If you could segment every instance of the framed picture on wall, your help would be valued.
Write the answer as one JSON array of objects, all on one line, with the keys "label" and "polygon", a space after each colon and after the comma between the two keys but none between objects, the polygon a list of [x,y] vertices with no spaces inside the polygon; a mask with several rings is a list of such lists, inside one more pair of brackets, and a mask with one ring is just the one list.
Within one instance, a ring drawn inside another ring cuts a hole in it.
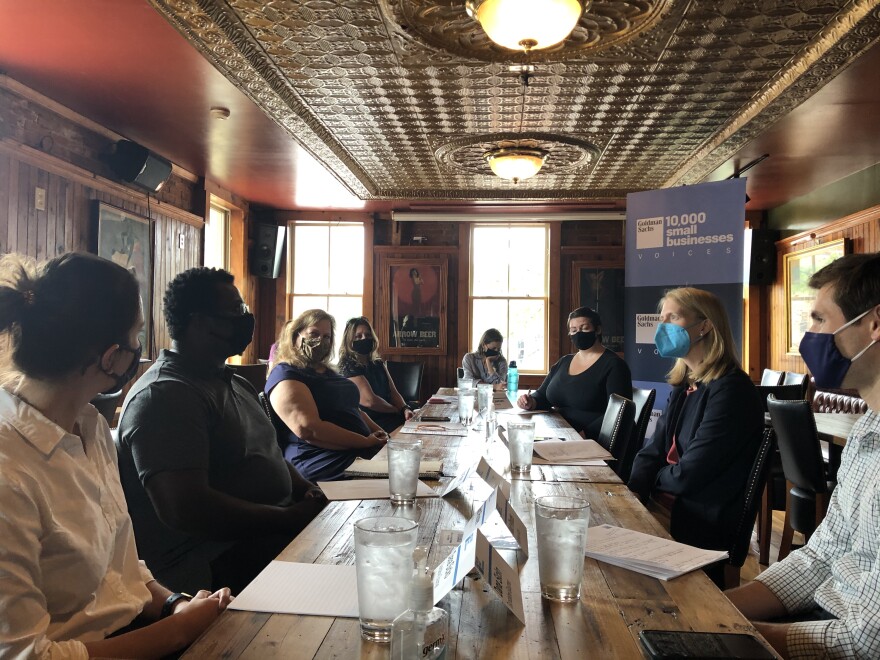
[{"label": "framed picture on wall", "polygon": [[798,355],[800,342],[804,334],[811,325],[810,312],[816,292],[808,286],[809,279],[816,272],[833,261],[849,253],[849,243],[847,239],[839,239],[783,255],[784,267],[785,308],[787,353]]},{"label": "framed picture on wall", "polygon": [[381,290],[385,292],[384,301],[378,304],[379,315],[377,332],[380,336],[381,352],[388,354],[428,354],[445,355],[447,343],[446,331],[447,291],[447,261],[445,257],[383,258],[381,265]]},{"label": "framed picture on wall", "polygon": [[622,265],[617,266],[599,265],[593,262],[575,261],[572,265],[573,298],[571,306],[572,309],[584,306],[590,307],[600,315],[602,322],[602,340],[605,347],[617,353],[622,353],[624,349],[624,296],[625,272]]},{"label": "framed picture on wall", "polygon": [[95,202],[95,216],[97,227],[97,254],[122,266],[134,274],[139,284],[145,322],[140,338],[145,357],[151,355],[151,327],[153,266],[152,259],[152,226],[148,219],[100,202]]}]

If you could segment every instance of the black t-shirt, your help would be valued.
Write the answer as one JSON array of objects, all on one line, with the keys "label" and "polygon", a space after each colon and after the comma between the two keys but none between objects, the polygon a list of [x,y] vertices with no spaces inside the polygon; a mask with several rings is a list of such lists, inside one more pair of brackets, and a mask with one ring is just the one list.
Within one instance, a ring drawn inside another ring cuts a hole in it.
[{"label": "black t-shirt", "polygon": [[340,361],[339,366],[339,372],[341,376],[348,378],[359,376],[365,377],[376,395],[391,403],[391,389],[386,371],[383,364],[382,360],[371,361],[364,365],[353,359],[349,358]]},{"label": "black t-shirt", "polygon": [[574,355],[563,356],[553,367],[537,391],[532,394],[537,403],[537,409],[548,409],[555,406],[566,420],[578,431],[584,431],[587,438],[594,439],[598,436],[610,394],[614,393],[632,399],[632,384],[630,371],[628,365],[612,351],[606,349],[593,365],[580,374],[570,376],[569,369]]},{"label": "black t-shirt", "polygon": [[157,361],[132,387],[124,403],[118,431],[118,442],[120,475],[133,524],[139,554],[160,582],[178,592],[211,584],[209,562],[229,545],[211,541],[166,526],[160,521],[144,486],[155,475],[166,471],[203,470],[207,473],[211,488],[236,498],[262,504],[280,505],[289,502],[292,488],[291,476],[277,443],[275,430],[261,407],[253,386],[228,368],[205,370],[190,363],[183,356],[165,349]]}]

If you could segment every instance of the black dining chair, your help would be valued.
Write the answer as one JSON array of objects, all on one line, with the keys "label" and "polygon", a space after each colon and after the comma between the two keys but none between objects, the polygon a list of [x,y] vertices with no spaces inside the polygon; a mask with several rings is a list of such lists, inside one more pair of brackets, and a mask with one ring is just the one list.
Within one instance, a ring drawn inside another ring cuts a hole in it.
[{"label": "black dining chair", "polygon": [[760,384],[764,386],[776,386],[782,384],[784,377],[784,373],[785,372],[766,368],[763,371]]},{"label": "black dining chair", "polygon": [[123,391],[121,389],[115,392],[99,394],[93,398],[90,402],[107,421],[109,426],[113,428],[117,407]]},{"label": "black dining chair", "polygon": [[801,393],[800,399],[806,399],[806,396],[809,383],[809,375],[793,372],[785,371],[781,386],[796,386],[800,387]]},{"label": "black dining chair", "polygon": [[259,401],[265,413],[275,429],[276,435],[276,441],[283,452],[286,449],[288,442],[287,432],[271,405],[270,401],[263,391],[258,392]]},{"label": "black dining chair", "polygon": [[766,428],[747,481],[743,508],[736,527],[731,537],[731,544],[727,551],[729,556],[724,565],[723,586],[726,589],[739,586],[741,569],[749,553],[751,538],[762,497],[769,476],[772,457],[776,449],[776,437],[773,428]]},{"label": "black dining chair", "polygon": [[631,400],[616,394],[610,394],[600,431],[596,441],[611,453],[618,460],[613,461],[611,467],[619,475],[623,459],[627,452],[631,441],[635,406]]},{"label": "black dining chair", "polygon": [[785,558],[791,550],[794,530],[802,533],[807,541],[826,514],[829,498],[833,485],[828,482],[814,417],[809,402],[805,400],[783,401],[769,395],[768,404],[772,425],[778,439],[778,446],[788,490],[786,500],[785,519],[778,560]]},{"label": "black dining chair", "polygon": [[408,406],[415,409],[421,406],[420,391],[424,368],[424,363],[420,362],[398,362],[388,360],[386,364],[389,373],[398,391]]},{"label": "black dining chair", "polygon": [[644,444],[647,430],[656,396],[656,389],[647,389],[633,388],[634,422],[629,443],[617,472],[624,483],[628,482],[635,456]]}]

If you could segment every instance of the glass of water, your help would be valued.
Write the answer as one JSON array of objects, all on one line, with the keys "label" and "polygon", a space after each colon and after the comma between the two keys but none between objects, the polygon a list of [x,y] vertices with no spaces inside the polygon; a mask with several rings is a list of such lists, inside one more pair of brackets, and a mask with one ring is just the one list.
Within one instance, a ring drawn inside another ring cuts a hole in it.
[{"label": "glass of water", "polygon": [[583,578],[584,558],[590,510],[589,502],[581,498],[561,496],[546,496],[535,499],[535,514],[540,583],[542,597],[553,601],[574,602],[580,599],[580,586]]},{"label": "glass of water", "polygon": [[416,499],[422,444],[420,440],[398,439],[392,439],[387,442],[387,452],[389,467],[389,479],[390,498],[393,504],[412,504]]},{"label": "glass of water", "polygon": [[525,421],[512,421],[507,424],[511,472],[518,473],[527,473],[531,471],[535,432],[535,423],[532,419]]},{"label": "glass of water", "polygon": [[476,384],[474,378],[459,378],[457,382],[457,386],[459,391],[463,389],[473,389]]},{"label": "glass of water", "polygon": [[458,410],[461,423],[466,426],[470,424],[473,417],[476,400],[477,390],[472,387],[467,389],[459,389],[458,394]]},{"label": "glass of water", "polygon": [[369,641],[386,643],[390,642],[392,624],[395,618],[407,609],[409,604],[409,589],[413,568],[412,555],[416,545],[418,532],[418,523],[401,517],[371,517],[358,520],[354,526],[355,553],[360,626],[362,637]]},{"label": "glass of water", "polygon": [[482,415],[487,409],[490,401],[493,395],[493,384],[481,383],[476,386],[477,392],[477,409]]}]

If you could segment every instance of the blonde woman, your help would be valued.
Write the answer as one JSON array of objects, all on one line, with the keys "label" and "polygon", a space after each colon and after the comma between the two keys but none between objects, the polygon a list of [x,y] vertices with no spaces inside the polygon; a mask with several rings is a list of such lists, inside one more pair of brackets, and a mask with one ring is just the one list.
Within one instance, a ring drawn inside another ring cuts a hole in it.
[{"label": "blonde woman", "polygon": [[357,457],[370,458],[387,442],[388,434],[359,408],[360,395],[356,385],[334,371],[330,365],[335,335],[335,322],[332,316],[323,310],[311,309],[284,326],[277,342],[275,364],[267,380],[265,391],[275,412],[286,427],[289,442],[284,452],[286,458],[310,481],[327,481],[341,478],[344,471]]},{"label": "blonde woman", "polygon": [[667,377],[673,389],[653,436],[635,458],[628,487],[645,498],[652,496],[671,510],[671,533],[676,540],[709,549],[727,549],[743,506],[747,480],[762,437],[763,427],[762,406],[756,388],[740,366],[728,318],[720,300],[710,292],[694,288],[679,288],[668,291],[660,305],[660,321],[655,334],[655,344],[661,356],[676,359]]},{"label": "blonde woman", "polygon": [[341,339],[338,364],[339,373],[357,386],[360,396],[360,406],[369,416],[375,422],[388,432],[393,431],[413,416],[413,412],[407,405],[398,391],[386,367],[377,350],[377,342],[373,328],[366,317],[351,318],[347,323]]}]

